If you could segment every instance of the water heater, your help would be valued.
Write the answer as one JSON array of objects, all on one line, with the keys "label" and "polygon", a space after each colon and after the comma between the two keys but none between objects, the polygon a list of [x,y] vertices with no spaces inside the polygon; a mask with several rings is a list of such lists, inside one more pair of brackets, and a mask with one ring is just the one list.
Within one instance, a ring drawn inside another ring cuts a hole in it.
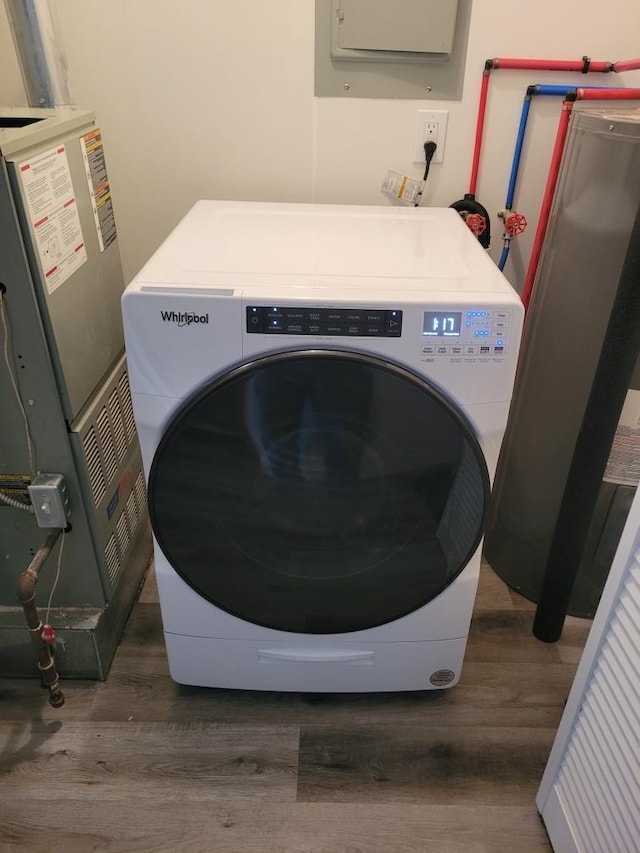
[{"label": "water heater", "polygon": [[[511,586],[532,600],[537,601],[575,444],[585,410],[640,196],[640,110],[609,108],[574,111],[551,217],[550,225],[526,325],[509,422],[496,475],[491,514],[485,541],[486,556],[497,573]],[[597,606],[640,475],[640,390],[640,370],[636,369],[587,538],[569,609],[572,615],[592,616]]]}]

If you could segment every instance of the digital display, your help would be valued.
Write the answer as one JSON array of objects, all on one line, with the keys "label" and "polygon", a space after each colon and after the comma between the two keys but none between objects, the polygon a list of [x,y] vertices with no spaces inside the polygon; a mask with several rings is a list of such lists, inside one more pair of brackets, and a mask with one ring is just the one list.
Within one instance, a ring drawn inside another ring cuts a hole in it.
[{"label": "digital display", "polygon": [[428,336],[433,336],[456,337],[460,336],[462,312],[434,312],[428,311],[424,312],[423,331],[423,335]]}]

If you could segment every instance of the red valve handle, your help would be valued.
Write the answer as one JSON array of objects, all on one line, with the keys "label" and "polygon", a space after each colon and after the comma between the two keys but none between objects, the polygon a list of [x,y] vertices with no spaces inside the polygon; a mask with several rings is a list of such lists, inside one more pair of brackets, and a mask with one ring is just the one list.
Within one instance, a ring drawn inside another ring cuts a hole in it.
[{"label": "red valve handle", "polygon": [[56,640],[56,636],[54,628],[49,624],[45,624],[42,629],[41,638],[44,643],[48,645],[54,645]]},{"label": "red valve handle", "polygon": [[475,236],[478,238],[486,231],[487,225],[486,217],[479,213],[471,213],[466,216],[465,220],[466,224]]},{"label": "red valve handle", "polygon": [[515,237],[523,233],[527,226],[527,221],[524,215],[519,213],[511,213],[504,221],[505,232],[510,237]]}]

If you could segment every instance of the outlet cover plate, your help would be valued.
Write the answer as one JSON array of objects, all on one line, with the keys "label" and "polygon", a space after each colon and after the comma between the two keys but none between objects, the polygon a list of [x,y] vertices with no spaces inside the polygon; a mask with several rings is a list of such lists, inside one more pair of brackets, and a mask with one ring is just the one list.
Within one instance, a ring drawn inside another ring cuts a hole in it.
[{"label": "outlet cover plate", "polygon": [[431,139],[438,145],[431,163],[443,163],[448,119],[448,110],[418,110],[416,114],[415,137],[413,155],[413,163],[425,164],[424,143]]}]

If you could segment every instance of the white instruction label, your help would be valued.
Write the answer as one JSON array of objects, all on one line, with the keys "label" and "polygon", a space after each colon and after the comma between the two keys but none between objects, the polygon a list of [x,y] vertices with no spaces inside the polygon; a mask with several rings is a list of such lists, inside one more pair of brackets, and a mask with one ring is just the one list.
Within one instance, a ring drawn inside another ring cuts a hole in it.
[{"label": "white instruction label", "polygon": [[22,182],[28,215],[32,228],[37,252],[48,293],[52,293],[87,260],[86,250],[65,146],[58,146],[18,165],[18,173]]},{"label": "white instruction label", "polygon": [[425,185],[425,181],[411,178],[391,170],[387,170],[381,189],[384,194],[408,204],[419,205]]}]

